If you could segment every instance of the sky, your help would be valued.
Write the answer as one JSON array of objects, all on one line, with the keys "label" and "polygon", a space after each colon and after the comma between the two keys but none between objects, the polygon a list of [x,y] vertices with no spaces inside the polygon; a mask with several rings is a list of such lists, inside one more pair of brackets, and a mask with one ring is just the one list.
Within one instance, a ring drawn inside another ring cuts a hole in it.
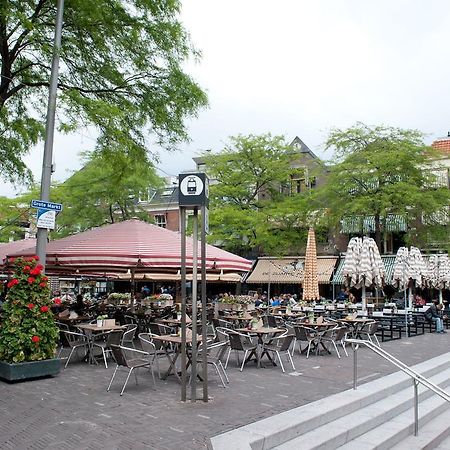
[{"label": "sky", "polygon": [[[288,143],[298,135],[320,158],[331,158],[331,151],[325,151],[324,143],[331,128],[347,128],[359,121],[369,125],[383,125],[420,130],[426,135],[425,142],[429,144],[449,131],[450,61],[448,46],[450,39],[450,2],[446,0],[281,0],[277,2],[266,0],[183,0],[181,20],[191,35],[193,45],[203,53],[200,62],[187,64],[186,69],[208,94],[209,107],[187,121],[191,141],[180,146],[180,151],[172,155],[160,150],[160,161],[157,165],[163,177],[196,168],[192,158],[208,148],[218,152],[228,143],[230,136],[268,133],[285,136]],[[55,180],[62,181],[81,166],[79,151],[93,149],[95,142],[95,131],[81,130],[70,136],[56,135],[54,145]],[[31,151],[26,161],[38,181],[41,176],[43,143]],[[4,183],[0,188],[0,195],[13,196],[16,191]]]}]

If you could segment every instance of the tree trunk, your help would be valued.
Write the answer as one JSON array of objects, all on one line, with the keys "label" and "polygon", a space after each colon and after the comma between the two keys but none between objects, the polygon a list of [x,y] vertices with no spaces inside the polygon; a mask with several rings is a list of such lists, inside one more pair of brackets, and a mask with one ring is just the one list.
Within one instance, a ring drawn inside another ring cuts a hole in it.
[{"label": "tree trunk", "polygon": [[375,214],[375,241],[381,255],[383,253],[382,244],[382,236],[381,223],[380,216],[379,214]]}]

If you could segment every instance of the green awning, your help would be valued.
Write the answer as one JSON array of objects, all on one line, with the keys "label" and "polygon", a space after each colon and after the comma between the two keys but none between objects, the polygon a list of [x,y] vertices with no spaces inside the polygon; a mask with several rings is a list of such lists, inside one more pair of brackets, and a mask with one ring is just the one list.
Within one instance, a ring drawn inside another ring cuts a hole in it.
[{"label": "green awning", "polygon": [[[385,284],[390,284],[392,280],[393,271],[395,259],[396,255],[383,255],[381,256],[385,269]],[[345,258],[341,258],[338,267],[332,280],[332,284],[339,285],[343,285],[344,283],[343,274],[342,274]]]}]

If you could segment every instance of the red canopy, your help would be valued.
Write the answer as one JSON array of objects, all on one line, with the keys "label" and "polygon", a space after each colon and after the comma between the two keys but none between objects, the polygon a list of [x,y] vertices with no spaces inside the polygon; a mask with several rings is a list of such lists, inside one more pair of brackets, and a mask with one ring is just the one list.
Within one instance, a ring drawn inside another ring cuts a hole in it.
[{"label": "red canopy", "polygon": [[[181,234],[138,220],[133,219],[97,228],[48,243],[46,265],[50,271],[65,271],[77,269],[81,271],[125,271],[132,268],[137,272],[149,272],[153,269],[179,270],[181,263]],[[211,245],[206,245],[206,269],[211,270],[238,271],[245,272],[251,269],[252,262],[241,257],[215,247]],[[192,254],[193,246],[191,237],[186,239],[186,268],[192,268]],[[34,249],[12,252],[8,252],[8,257],[30,256],[36,253]],[[198,253],[200,269],[200,244]]]},{"label": "red canopy", "polygon": [[31,254],[35,254],[36,240],[34,239],[25,239],[21,240],[5,243],[0,243],[0,266],[4,264],[4,260],[6,256],[26,249],[30,249]]}]

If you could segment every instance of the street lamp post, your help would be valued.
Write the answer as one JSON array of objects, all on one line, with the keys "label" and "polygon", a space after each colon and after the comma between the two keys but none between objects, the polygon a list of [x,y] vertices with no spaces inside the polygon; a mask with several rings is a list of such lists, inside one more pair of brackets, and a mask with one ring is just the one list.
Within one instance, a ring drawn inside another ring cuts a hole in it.
[{"label": "street lamp post", "polygon": [[[45,140],[41,181],[40,199],[43,201],[49,201],[52,167],[52,160],[54,133],[55,116],[59,66],[59,58],[61,46],[61,40],[64,4],[64,0],[58,0],[57,5],[57,12],[55,28],[54,47],[49,89],[49,98],[47,110],[46,129],[46,136]],[[36,253],[44,267],[46,262],[46,251],[48,230],[45,228],[38,228],[37,233]]]}]

